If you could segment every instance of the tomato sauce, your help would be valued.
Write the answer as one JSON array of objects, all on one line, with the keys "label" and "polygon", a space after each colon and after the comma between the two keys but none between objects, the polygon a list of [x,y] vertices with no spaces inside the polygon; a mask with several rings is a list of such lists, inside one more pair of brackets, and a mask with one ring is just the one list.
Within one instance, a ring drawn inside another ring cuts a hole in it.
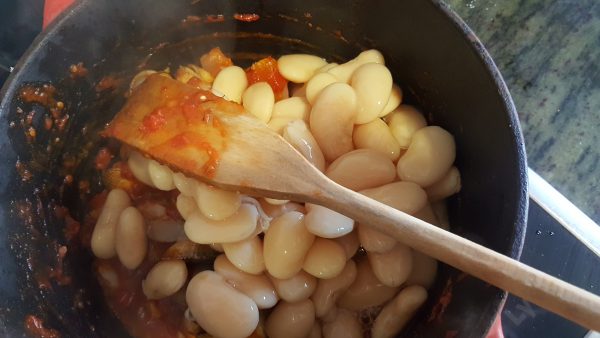
[{"label": "tomato sauce", "polygon": [[239,21],[246,22],[254,22],[259,20],[261,18],[260,17],[258,14],[250,13],[241,14],[237,13],[233,15],[234,19]]},{"label": "tomato sauce", "polygon": [[118,259],[103,260],[99,259],[94,263],[97,275],[109,307],[131,335],[137,337],[156,338],[187,337],[187,333],[183,325],[184,312],[186,308],[182,289],[178,294],[159,300],[148,300],[142,290],[142,282],[150,269],[158,260],[166,248],[164,244],[150,242],[148,255],[140,267],[135,270],[131,271],[122,266]]},{"label": "tomato sauce", "polygon": [[41,338],[60,338],[60,335],[57,330],[46,328],[42,319],[30,314],[26,318],[24,322],[25,329],[27,333],[30,337]]},{"label": "tomato sauce", "polygon": [[113,76],[104,76],[98,83],[95,87],[95,90],[98,92],[115,89],[120,83],[121,81],[117,79]]},{"label": "tomato sauce", "polygon": [[259,82],[267,82],[273,90],[276,100],[281,99],[285,89],[289,82],[279,73],[277,65],[277,60],[271,57],[267,57],[256,62],[246,70],[249,85]]},{"label": "tomato sauce", "polygon": [[27,103],[37,103],[43,106],[47,107],[52,105],[56,102],[54,98],[54,94],[56,93],[56,88],[49,84],[44,84],[41,86],[29,86],[29,85],[22,87],[20,91],[19,98],[23,101]]},{"label": "tomato sauce", "polygon": [[70,77],[73,79],[84,77],[88,74],[88,69],[84,66],[82,62],[80,62],[76,64],[72,64],[69,68]]},{"label": "tomato sauce", "polygon": [[201,66],[206,70],[214,77],[224,68],[234,65],[233,64],[232,60],[223,53],[219,47],[217,47],[212,49],[207,53],[201,56],[200,61]]},{"label": "tomato sauce", "polygon": [[98,152],[95,159],[95,168],[98,170],[102,171],[106,169],[109,165],[113,157],[112,153],[105,147],[102,147]]}]

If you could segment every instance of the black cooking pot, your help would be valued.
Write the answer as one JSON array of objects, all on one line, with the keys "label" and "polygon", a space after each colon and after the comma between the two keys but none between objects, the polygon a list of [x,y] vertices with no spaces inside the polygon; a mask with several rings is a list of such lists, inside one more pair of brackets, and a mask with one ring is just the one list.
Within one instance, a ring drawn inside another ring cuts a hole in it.
[{"label": "black cooking pot", "polygon": [[[463,187],[459,195],[451,199],[449,207],[452,231],[514,258],[519,258],[524,236],[527,205],[525,152],[515,109],[501,76],[481,44],[463,22],[440,1],[411,0],[381,1],[364,0],[344,1],[301,0],[219,1],[196,0],[158,1],[84,0],[75,5],[35,41],[3,88],[0,109],[0,199],[0,336],[24,336],[26,322],[31,325],[33,316],[65,337],[110,337],[127,336],[120,324],[108,310],[91,269],[92,256],[72,235],[78,224],[74,220],[83,221],[90,197],[101,188],[93,160],[99,146],[113,146],[97,134],[124,103],[123,94],[132,76],[142,68],[158,69],[196,61],[198,56],[217,45],[234,57],[237,63],[245,65],[262,56],[298,52],[318,54],[336,62],[351,58],[365,48],[376,48],[383,53],[396,82],[404,88],[406,101],[423,108],[430,123],[443,126],[455,136],[458,151],[457,164],[462,173]],[[404,332],[407,337],[483,337],[488,330],[506,297],[506,293],[442,264],[428,302]],[[28,103],[21,93],[31,85],[39,88],[44,82],[54,85],[53,99],[64,102],[64,108],[49,130],[45,128],[48,102]],[[235,19],[234,13],[255,13],[261,18],[253,22]],[[87,75],[68,68],[81,62],[87,70]],[[70,210],[69,217],[62,206]]]}]

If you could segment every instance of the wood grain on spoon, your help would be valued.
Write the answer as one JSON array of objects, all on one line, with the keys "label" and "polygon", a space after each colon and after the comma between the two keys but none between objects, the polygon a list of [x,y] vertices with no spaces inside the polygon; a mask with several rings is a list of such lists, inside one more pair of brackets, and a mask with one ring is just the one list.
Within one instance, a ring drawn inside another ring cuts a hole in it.
[{"label": "wood grain on spoon", "polygon": [[239,105],[163,76],[153,74],[132,95],[125,106],[107,128],[106,135],[114,137],[178,171],[226,189],[236,190],[247,194],[319,204],[342,213],[363,224],[367,224],[430,256],[588,328],[600,331],[600,297],[555,278],[512,259],[336,184],[315,168],[281,137],[257,119],[245,113]]}]

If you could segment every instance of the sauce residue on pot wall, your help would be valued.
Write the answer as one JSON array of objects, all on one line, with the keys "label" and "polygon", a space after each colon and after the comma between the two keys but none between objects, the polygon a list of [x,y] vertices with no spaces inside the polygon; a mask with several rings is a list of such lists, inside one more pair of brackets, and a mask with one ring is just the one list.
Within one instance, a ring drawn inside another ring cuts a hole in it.
[{"label": "sauce residue on pot wall", "polygon": [[251,13],[245,13],[239,14],[241,13],[237,13],[233,15],[234,19],[239,21],[246,22],[254,22],[259,20],[260,18],[261,17],[257,14]]},{"label": "sauce residue on pot wall", "polygon": [[24,322],[25,329],[29,336],[37,338],[60,338],[60,335],[57,330],[46,328],[42,319],[30,314],[26,318]]}]

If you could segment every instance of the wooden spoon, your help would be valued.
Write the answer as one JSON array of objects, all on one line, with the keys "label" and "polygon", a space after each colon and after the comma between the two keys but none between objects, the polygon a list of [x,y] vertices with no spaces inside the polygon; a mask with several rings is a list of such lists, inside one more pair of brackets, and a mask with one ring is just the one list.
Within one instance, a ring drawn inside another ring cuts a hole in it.
[{"label": "wooden spoon", "polygon": [[251,195],[319,204],[348,216],[363,224],[367,224],[378,230],[419,251],[590,329],[600,331],[600,297],[551,276],[496,252],[338,185],[326,177],[280,136],[254,117],[245,114],[239,105],[225,101],[208,92],[202,91],[162,76],[150,76],[132,95],[123,109],[115,118],[106,131],[106,135],[114,137],[178,171],[225,189],[235,190]]}]

